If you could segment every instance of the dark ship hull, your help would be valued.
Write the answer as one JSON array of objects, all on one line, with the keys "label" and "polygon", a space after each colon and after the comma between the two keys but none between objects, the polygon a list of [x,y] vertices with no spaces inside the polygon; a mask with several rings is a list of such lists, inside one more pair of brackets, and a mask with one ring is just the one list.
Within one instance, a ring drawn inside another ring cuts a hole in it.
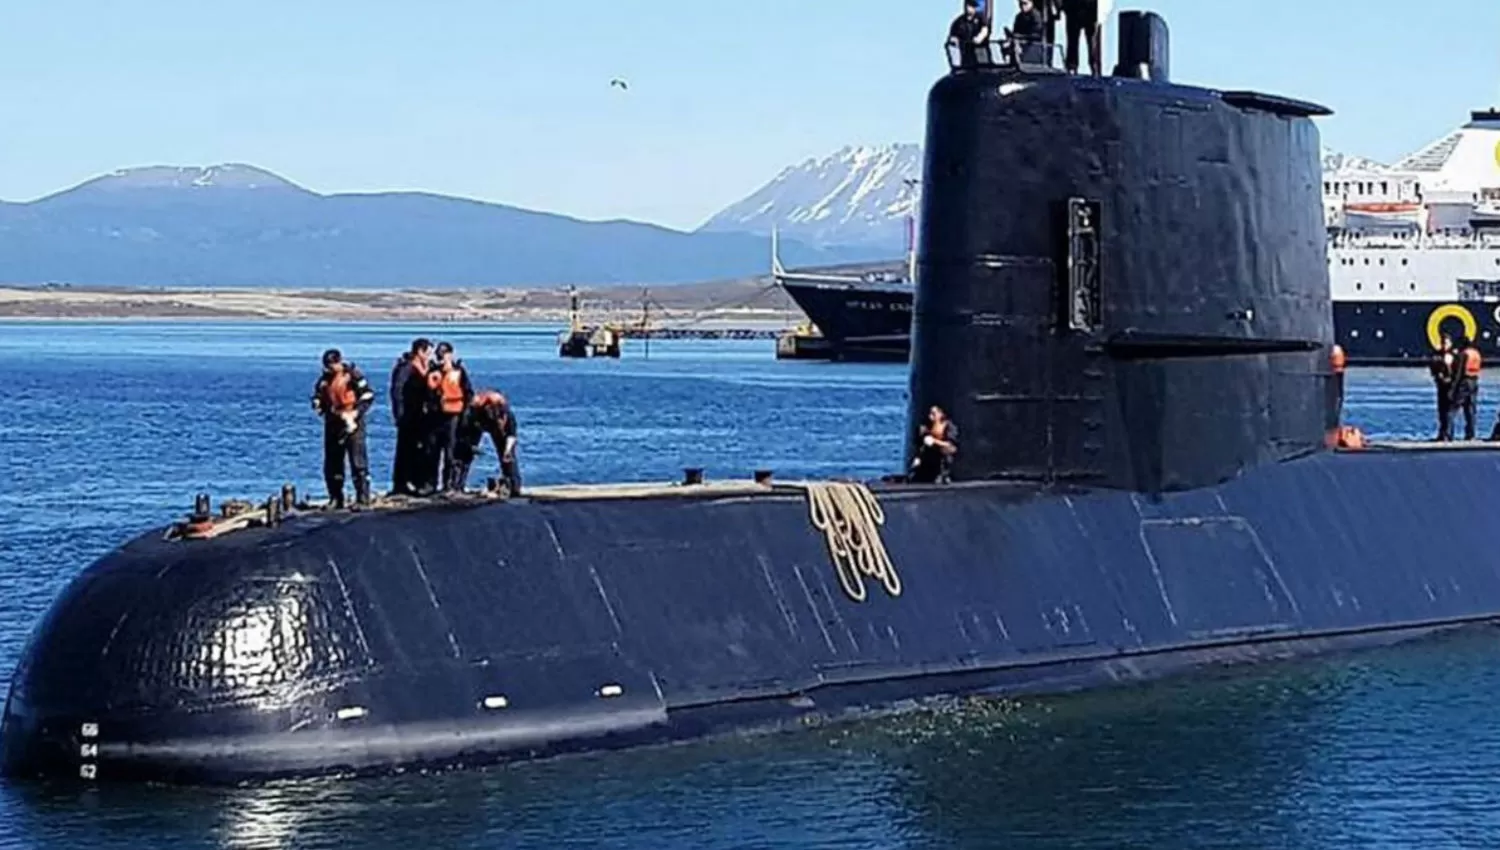
[{"label": "dark ship hull", "polygon": [[1500,498],[1500,453],[1406,450],[1318,456],[1284,463],[1223,486],[1151,500],[1125,493],[992,484],[876,489],[886,514],[882,535],[900,594],[894,596],[877,576],[840,574],[799,490],[628,498],[534,501],[386,514],[314,516],[187,546],[148,534],[84,573],[51,612],[7,705],[4,762],[9,775],[76,774],[87,765],[93,778],[212,782],[463,765],[696,737],[734,729],[788,726],[944,695],[1052,691],[1145,678],[1181,668],[1386,643],[1493,616],[1500,607],[1500,575],[1485,558],[1432,558],[1424,529],[1443,527],[1452,551],[1488,551],[1484,506]]},{"label": "dark ship hull", "polygon": [[802,724],[964,696],[1052,691],[1144,678],[1184,668],[1384,643],[1500,618],[1500,585],[1488,507],[1500,499],[1500,452],[1469,448],[1333,451],[1343,389],[1329,364],[1335,335],[1324,248],[1315,105],[1249,92],[1221,92],[1166,83],[1166,25],[1154,15],[1119,14],[1121,77],[1099,79],[1012,68],[956,69],[929,94],[905,462],[919,459],[918,425],[950,412],[963,431],[947,485],[688,485],[651,492],[541,491],[508,502],[307,514],[198,541],[144,535],[82,571],[41,622],[14,675],[0,739],[0,766],[7,775],[214,781],[458,766]]},{"label": "dark ship hull", "polygon": [[[1435,347],[1430,340],[1444,332],[1455,337],[1472,329],[1486,350],[1500,338],[1500,303],[1478,303],[1393,301],[1334,302],[1333,307],[1335,334],[1352,364],[1363,365],[1424,366]],[[786,281],[782,286],[826,339],[831,359],[854,362],[906,362],[910,357],[913,289],[886,284],[839,284]]]}]

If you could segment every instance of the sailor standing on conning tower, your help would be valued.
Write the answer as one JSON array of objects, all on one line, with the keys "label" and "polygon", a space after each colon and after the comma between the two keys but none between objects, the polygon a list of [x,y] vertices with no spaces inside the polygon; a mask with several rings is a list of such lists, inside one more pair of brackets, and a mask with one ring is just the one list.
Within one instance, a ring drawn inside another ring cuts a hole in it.
[{"label": "sailor standing on conning tower", "polygon": [[962,68],[973,68],[979,66],[979,49],[988,42],[990,31],[987,16],[981,13],[980,0],[966,0],[962,14],[951,23],[949,34],[949,42],[957,44]]}]

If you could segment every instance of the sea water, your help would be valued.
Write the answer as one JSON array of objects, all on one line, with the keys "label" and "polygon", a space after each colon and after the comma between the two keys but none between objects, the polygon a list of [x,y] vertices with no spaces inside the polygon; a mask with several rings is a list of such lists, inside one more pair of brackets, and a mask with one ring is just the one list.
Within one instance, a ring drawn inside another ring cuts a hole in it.
[{"label": "sea water", "polygon": [[[1500,633],[1485,629],[1399,648],[1260,667],[1074,696],[1006,702],[779,735],[611,753],[436,776],[282,783],[239,789],[0,784],[0,846],[75,848],[323,847],[934,848],[1255,848],[1486,847],[1500,845]],[[378,489],[388,486],[393,431],[385,395],[390,368],[414,335],[451,340],[479,386],[504,389],[517,409],[526,484],[678,479],[684,467],[704,467],[708,477],[745,477],[764,467],[780,476],[879,475],[900,468],[907,384],[903,366],[776,362],[772,342],[678,342],[628,343],[621,360],[560,360],[552,327],[120,322],[0,324],[7,393],[0,407],[0,680],[5,682],[40,615],[76,571],[123,540],[187,511],[194,493],[263,498],[287,481],[320,496],[320,426],[308,403],[323,348],[336,346],[363,369],[381,397],[371,419],[371,460]],[[1350,374],[1346,417],[1377,437],[1430,437],[1433,394],[1422,370],[1353,370]],[[1489,557],[1494,553],[1447,553],[1434,529],[1434,557]],[[1486,402],[1479,430],[1487,435],[1495,410]]]}]

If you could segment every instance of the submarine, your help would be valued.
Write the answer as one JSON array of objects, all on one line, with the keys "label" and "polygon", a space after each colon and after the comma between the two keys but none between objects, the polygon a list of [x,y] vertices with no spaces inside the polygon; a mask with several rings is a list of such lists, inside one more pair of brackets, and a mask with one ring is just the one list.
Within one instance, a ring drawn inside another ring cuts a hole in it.
[{"label": "submarine", "polygon": [[1500,619],[1500,567],[1491,545],[1489,506],[1500,501],[1500,454],[1484,446],[1371,443],[1356,451],[1339,447],[1341,387],[1330,365],[1333,330],[1321,213],[1318,106],[1287,97],[1172,82],[1166,21],[1148,10],[1120,14],[1118,65],[1102,78],[957,56],[929,91],[907,433],[934,403],[945,408],[962,433],[949,481],[702,481],[537,488],[518,495],[346,511],[295,507],[150,530],[81,570],[37,624],[13,674],[0,731],[0,770],[7,778],[208,784],[449,769],[815,724],[980,698],[1097,688],[1200,668],[1391,644]]}]

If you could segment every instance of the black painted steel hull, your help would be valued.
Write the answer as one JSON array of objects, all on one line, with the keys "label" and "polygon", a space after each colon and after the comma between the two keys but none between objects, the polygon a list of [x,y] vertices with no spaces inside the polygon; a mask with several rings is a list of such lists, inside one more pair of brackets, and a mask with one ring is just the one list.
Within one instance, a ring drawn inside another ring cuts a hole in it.
[{"label": "black painted steel hull", "polygon": [[3,768],[6,775],[207,782],[461,766],[658,742],[913,706],[910,700],[978,693],[1035,693],[1131,680],[1203,664],[1277,657],[1390,642],[1500,616],[1500,576],[1485,559],[1432,557],[1426,530],[1442,526],[1451,551],[1483,551],[1488,541],[1487,507],[1500,499],[1500,452],[1456,449],[1321,455],[1262,468],[1226,485],[1152,499],[1122,492],[1048,491],[1025,485],[985,484],[881,490],[885,541],[901,583],[898,597],[867,577],[863,602],[845,592],[800,492],[512,503],[391,513],[300,517],[275,530],[245,530],[214,541],[169,544],[149,534],[93,565],[69,587],[41,625],[16,673],[3,724]]},{"label": "black painted steel hull", "polygon": [[[1334,301],[1333,308],[1335,335],[1352,363],[1363,365],[1425,365],[1434,348],[1431,340],[1444,332],[1454,336],[1473,333],[1485,351],[1500,351],[1500,303],[1421,302],[1411,301]],[[787,282],[786,291],[829,341],[830,348],[844,361],[906,362],[909,358],[913,291],[886,286],[813,284]]]}]

